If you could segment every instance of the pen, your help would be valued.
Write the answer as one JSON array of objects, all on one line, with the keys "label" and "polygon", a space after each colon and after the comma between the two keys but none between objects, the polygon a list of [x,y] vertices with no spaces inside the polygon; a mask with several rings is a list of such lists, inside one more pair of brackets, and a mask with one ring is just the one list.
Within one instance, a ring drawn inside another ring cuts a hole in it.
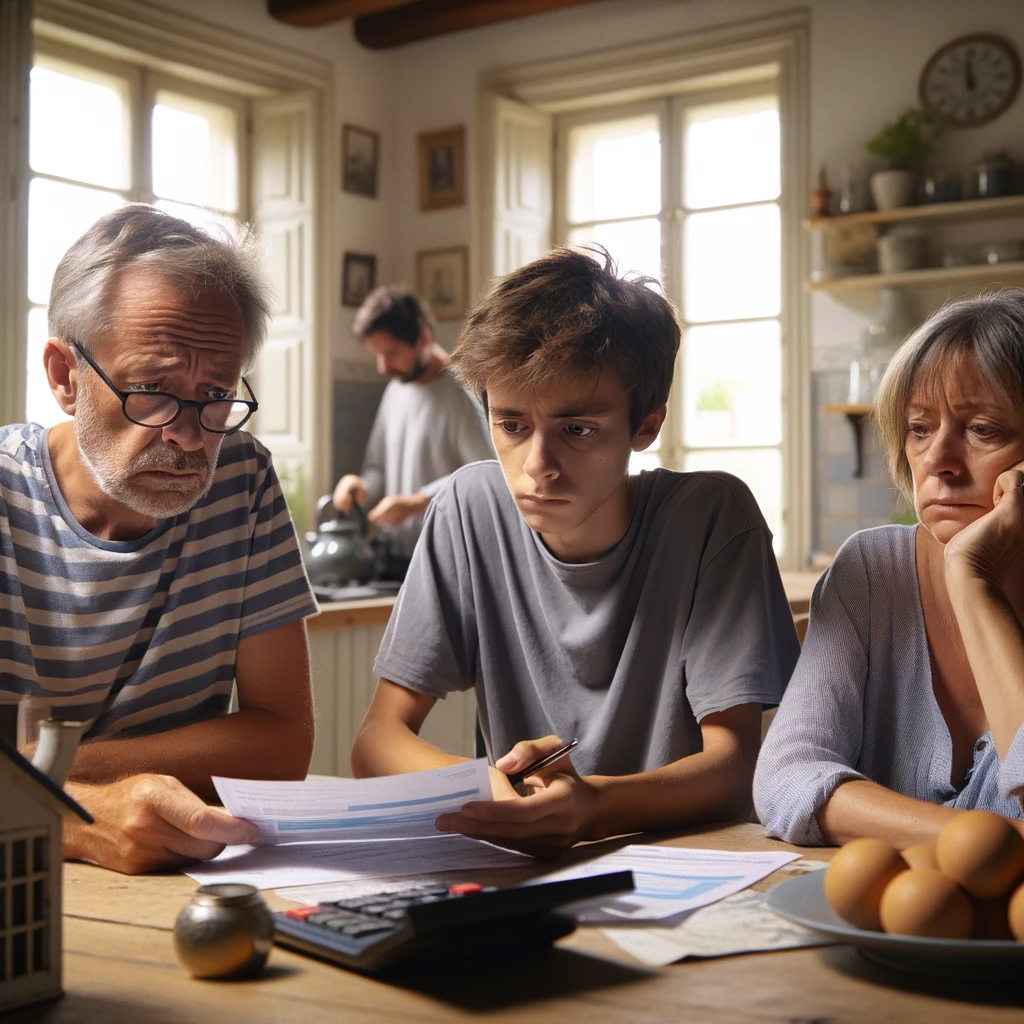
[{"label": "pen", "polygon": [[578,745],[579,740],[575,738],[551,753],[535,761],[522,770],[508,775],[509,782],[514,787],[518,786],[526,778],[560,759]]}]

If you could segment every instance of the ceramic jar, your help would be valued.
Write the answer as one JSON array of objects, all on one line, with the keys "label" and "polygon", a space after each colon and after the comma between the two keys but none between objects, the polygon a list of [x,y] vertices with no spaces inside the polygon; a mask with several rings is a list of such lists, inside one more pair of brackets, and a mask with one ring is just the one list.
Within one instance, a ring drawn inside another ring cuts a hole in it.
[{"label": "ceramic jar", "polygon": [[879,271],[884,274],[891,274],[920,268],[925,265],[926,251],[926,238],[921,232],[900,230],[888,233],[879,237],[877,244]]}]

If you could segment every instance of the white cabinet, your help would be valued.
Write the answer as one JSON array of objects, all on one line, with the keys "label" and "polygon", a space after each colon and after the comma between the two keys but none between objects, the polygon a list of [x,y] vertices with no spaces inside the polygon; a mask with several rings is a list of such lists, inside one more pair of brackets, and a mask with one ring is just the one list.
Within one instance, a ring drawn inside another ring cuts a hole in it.
[{"label": "white cabinet", "polygon": [[[350,776],[350,748],[376,687],[373,664],[386,624],[391,602],[383,600],[324,607],[322,614],[309,622],[309,636],[316,717],[316,738],[310,773]],[[428,741],[448,753],[470,757],[475,753],[476,704],[474,693],[455,693],[436,703],[425,723],[421,735]]]}]

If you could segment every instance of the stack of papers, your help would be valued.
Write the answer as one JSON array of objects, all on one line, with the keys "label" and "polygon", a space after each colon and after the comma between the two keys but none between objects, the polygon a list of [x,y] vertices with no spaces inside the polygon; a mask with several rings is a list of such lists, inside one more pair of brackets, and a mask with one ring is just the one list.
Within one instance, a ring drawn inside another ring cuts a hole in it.
[{"label": "stack of papers", "polygon": [[580,877],[620,870],[633,870],[636,888],[634,892],[580,905],[575,913],[578,921],[593,923],[633,923],[665,920],[708,905],[748,887],[789,862],[797,859],[798,854],[783,852],[738,852],[642,845],[630,845],[618,851],[540,878],[537,882]]},{"label": "stack of papers", "polygon": [[469,801],[492,799],[486,760],[479,759],[436,770],[361,780],[312,776],[301,782],[268,782],[214,777],[214,784],[224,805],[231,815],[254,822],[260,829],[259,845],[227,847],[217,858],[187,871],[188,875],[203,884],[215,882],[240,882],[264,888],[399,877],[439,872],[527,866],[533,858],[459,835],[438,832],[433,823],[439,814],[456,811]]}]

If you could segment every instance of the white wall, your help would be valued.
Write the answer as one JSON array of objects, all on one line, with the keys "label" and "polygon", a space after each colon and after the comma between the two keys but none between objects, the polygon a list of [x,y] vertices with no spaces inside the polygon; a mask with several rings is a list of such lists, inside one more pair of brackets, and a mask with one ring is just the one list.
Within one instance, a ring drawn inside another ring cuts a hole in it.
[{"label": "white wall", "polygon": [[[151,0],[150,4],[278,46],[283,49],[314,56],[333,65],[334,78],[332,159],[331,164],[333,202],[325,223],[334,240],[328,277],[336,297],[331,335],[336,359],[358,361],[372,375],[372,365],[350,333],[353,310],[340,306],[340,277],[343,251],[376,254],[378,283],[392,281],[399,273],[397,239],[401,237],[396,199],[400,189],[396,139],[396,111],[400,107],[393,70],[397,56],[371,52],[355,42],[350,21],[341,22],[315,29],[295,28],[269,17],[265,0]],[[342,192],[340,184],[341,126],[347,122],[382,133],[381,174],[377,199]]]}]

